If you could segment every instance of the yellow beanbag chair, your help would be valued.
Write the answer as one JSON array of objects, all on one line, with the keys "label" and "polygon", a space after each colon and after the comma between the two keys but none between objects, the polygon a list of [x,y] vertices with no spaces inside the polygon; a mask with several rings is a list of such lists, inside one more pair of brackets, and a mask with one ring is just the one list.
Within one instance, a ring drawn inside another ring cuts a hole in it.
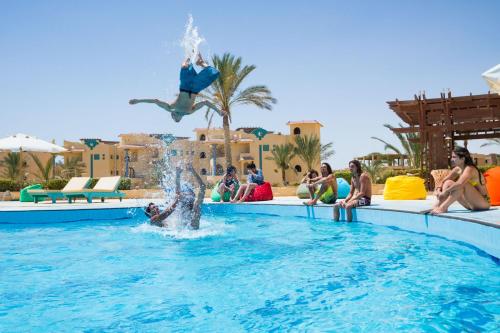
[{"label": "yellow beanbag chair", "polygon": [[385,185],[384,192],[384,200],[415,200],[426,199],[427,193],[424,184],[424,179],[414,176],[396,176],[387,178]]}]

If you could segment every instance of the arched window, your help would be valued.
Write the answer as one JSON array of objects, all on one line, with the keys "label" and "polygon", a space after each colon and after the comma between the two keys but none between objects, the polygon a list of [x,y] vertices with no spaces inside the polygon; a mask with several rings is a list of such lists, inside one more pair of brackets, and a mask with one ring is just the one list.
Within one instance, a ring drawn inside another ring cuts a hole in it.
[{"label": "arched window", "polygon": [[206,136],[203,134],[201,134],[199,140],[201,141],[205,141],[206,140]]},{"label": "arched window", "polygon": [[207,174],[207,170],[204,168],[202,168],[201,171],[201,175],[206,175]]},{"label": "arched window", "polygon": [[202,159],[206,158],[206,153],[205,152],[201,152],[200,155],[200,159]]},{"label": "arched window", "polygon": [[294,128],[293,133],[295,135],[300,135],[301,133],[301,131],[299,127],[295,127],[297,128]]},{"label": "arched window", "polygon": [[299,173],[302,172],[302,167],[299,165],[295,165],[294,170],[295,168],[295,171]]}]

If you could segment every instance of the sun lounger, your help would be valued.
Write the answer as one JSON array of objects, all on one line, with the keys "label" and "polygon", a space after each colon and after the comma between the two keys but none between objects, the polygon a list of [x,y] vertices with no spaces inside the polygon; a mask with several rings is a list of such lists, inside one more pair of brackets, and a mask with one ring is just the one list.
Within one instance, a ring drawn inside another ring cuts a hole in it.
[{"label": "sun lounger", "polygon": [[94,187],[91,189],[84,189],[80,191],[68,192],[64,193],[64,196],[69,199],[70,204],[74,198],[79,197],[85,197],[88,203],[92,203],[92,198],[100,198],[103,203],[105,198],[119,198],[121,202],[123,197],[125,197],[125,193],[118,191],[118,187],[120,182],[121,176],[115,176],[113,177],[101,177]]},{"label": "sun lounger", "polygon": [[70,179],[70,180],[62,190],[28,190],[28,192],[33,198],[35,203],[38,203],[39,200],[45,198],[50,198],[52,201],[52,203],[55,203],[57,199],[64,199],[66,193],[81,191],[85,189],[90,183],[90,177],[74,177]]}]

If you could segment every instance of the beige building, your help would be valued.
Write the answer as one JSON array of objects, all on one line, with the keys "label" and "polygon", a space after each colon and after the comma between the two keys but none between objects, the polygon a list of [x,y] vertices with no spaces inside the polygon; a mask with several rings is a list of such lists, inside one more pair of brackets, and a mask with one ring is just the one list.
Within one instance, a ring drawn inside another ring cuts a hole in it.
[{"label": "beige building", "polygon": [[[272,151],[276,145],[284,144],[288,142],[293,143],[295,135],[315,135],[319,138],[322,125],[316,121],[299,121],[295,122],[288,122],[289,130],[287,134],[267,132],[260,140],[255,133],[262,129],[256,128],[239,128],[230,132],[231,140],[232,164],[236,167],[241,178],[246,179],[247,165],[254,162],[258,168],[262,169],[265,179],[272,184],[282,184],[281,170],[279,170],[274,161],[267,158],[272,157]],[[210,180],[215,180],[225,172],[224,134],[222,128],[211,129],[203,128],[194,129],[196,140],[176,140],[169,148],[169,154],[174,162],[180,159],[192,161],[194,167],[201,175],[206,176]],[[296,156],[292,161],[292,168],[286,171],[286,178],[289,183],[298,183],[308,167]],[[319,171],[319,162],[315,168]]]},{"label": "beige building", "polygon": [[[40,179],[36,175],[40,173],[39,169],[33,159],[28,152],[23,152],[21,156],[24,163],[23,164],[25,168],[23,178],[27,181],[36,181]],[[39,159],[44,167],[49,160],[53,158],[53,155],[50,153],[41,153],[37,152],[32,154],[36,155]],[[0,151],[0,178],[6,178],[4,174],[6,171],[5,166],[3,166],[4,159],[8,156],[8,152],[4,151]]]}]

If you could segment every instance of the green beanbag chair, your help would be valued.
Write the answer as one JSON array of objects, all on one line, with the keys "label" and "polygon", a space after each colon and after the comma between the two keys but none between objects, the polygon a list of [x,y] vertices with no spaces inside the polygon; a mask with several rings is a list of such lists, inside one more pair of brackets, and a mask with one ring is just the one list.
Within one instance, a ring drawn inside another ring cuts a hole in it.
[{"label": "green beanbag chair", "polygon": [[[220,184],[220,181],[216,183],[216,184],[212,189],[211,194],[211,198],[213,202],[220,202],[221,200],[221,198],[220,194],[217,190]],[[226,191],[222,199],[223,202],[227,202],[230,201],[230,197],[231,193],[227,191]],[[239,184],[236,184],[235,189],[235,191],[238,191],[239,187]]]},{"label": "green beanbag chair", "polygon": [[20,202],[34,202],[34,198],[28,193],[28,190],[42,189],[42,185],[40,184],[34,184],[23,188],[20,192]]},{"label": "green beanbag chair", "polygon": [[296,192],[297,197],[301,199],[308,199],[310,198],[310,194],[308,188],[307,189],[307,184],[303,183],[304,184],[300,184],[297,189]]}]

